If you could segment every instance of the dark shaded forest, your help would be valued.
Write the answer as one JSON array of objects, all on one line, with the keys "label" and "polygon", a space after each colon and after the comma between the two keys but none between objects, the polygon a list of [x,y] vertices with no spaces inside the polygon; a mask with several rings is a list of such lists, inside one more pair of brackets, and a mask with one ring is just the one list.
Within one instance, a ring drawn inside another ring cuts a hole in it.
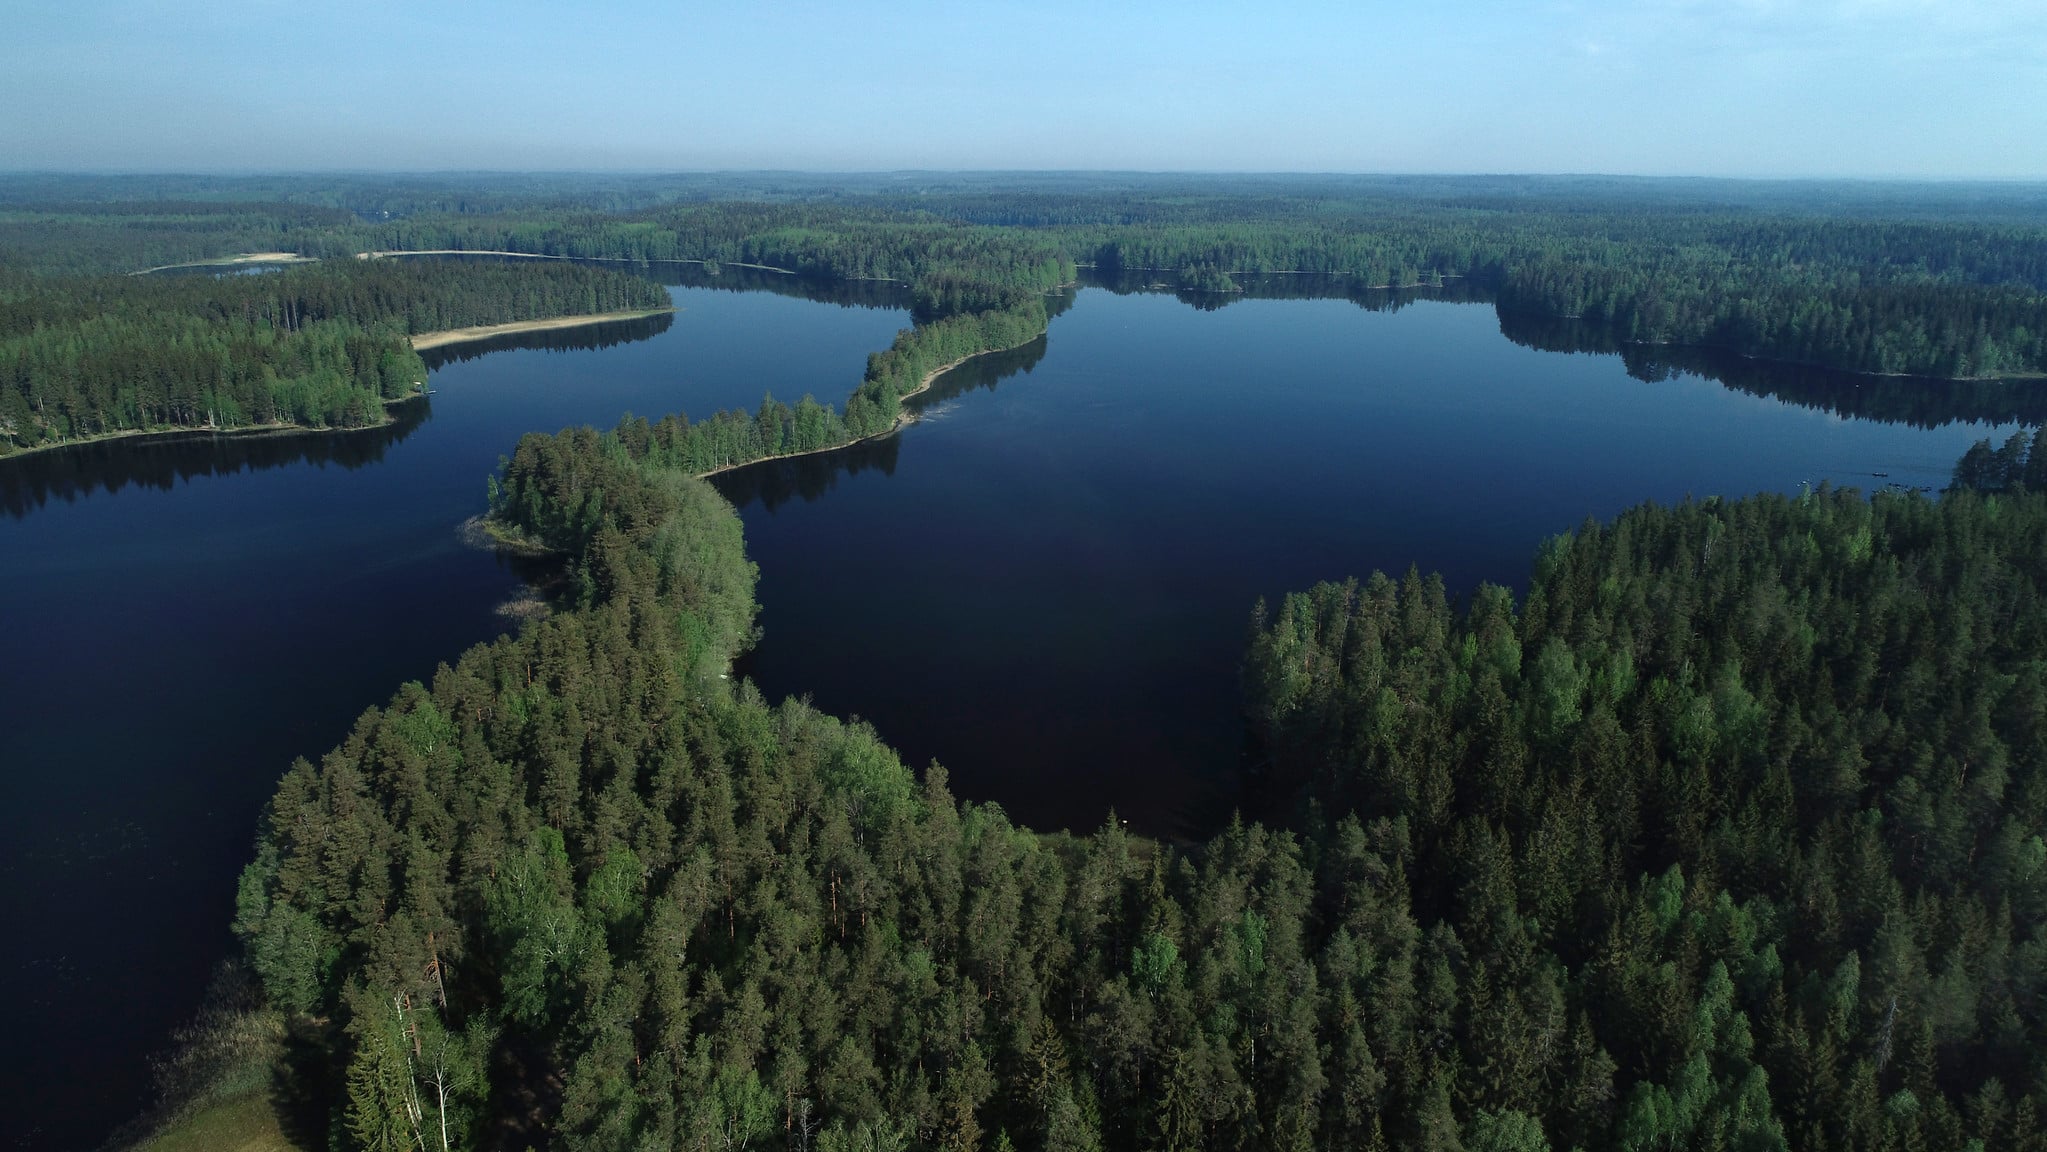
[{"label": "dark shaded forest", "polygon": [[404,440],[431,416],[430,398],[422,397],[389,407],[390,422],[366,428],[314,434],[294,430],[265,435],[226,435],[203,432],[155,437],[121,438],[78,445],[66,452],[25,455],[0,466],[0,517],[22,519],[56,500],[69,503],[96,492],[115,493],[132,486],[168,492],[193,478],[281,468],[307,462],[319,466],[333,464],[350,471],[383,461],[387,449]]},{"label": "dark shaded forest", "polygon": [[[490,483],[492,529],[557,557],[553,611],[367,711],[342,746],[285,773],[237,894],[234,930],[286,1043],[275,1086],[303,1145],[339,1149],[1469,1149],[2040,1149],[2047,1084],[2047,484],[2039,436],[1972,448],[1943,497],[1830,491],[1637,509],[1542,545],[1525,598],[1488,586],[1464,602],[1419,573],[1322,586],[1254,614],[1245,666],[1248,813],[1204,844],[1158,843],[1111,822],[1088,835],[1031,831],[949,790],[942,766],[912,770],[870,729],[730,679],[757,626],[740,521],[700,473],[848,444],[896,426],[904,397],[962,358],[1036,345],[1082,271],[1216,306],[1312,273],[1377,308],[1416,286],[1494,302],[1523,342],[1612,346],[1646,379],[1722,355],[1811,364],[1797,392],[1918,421],[2036,411],[2027,386],[1976,381],[2047,372],[2047,207],[2022,192],[1579,181],[1228,178],[814,179],[755,174],[694,180],[489,178],[470,189],[422,179],[0,178],[0,451],[132,429],[375,425],[427,380],[414,332],[667,302],[646,276],[552,261],[353,261],[372,248],[496,249],[621,262],[696,260],[701,272],[891,284],[915,316],[839,408],[815,400],[525,437]],[[321,263],[254,276],[128,277],[140,267],[256,250],[295,251]],[[132,479],[157,484],[184,466],[149,460]],[[1865,394],[1833,373],[1896,374]],[[62,470],[14,504],[67,492]],[[1920,402],[1921,376],[1967,380]],[[259,451],[199,466],[263,467]]]},{"label": "dark shaded forest", "polygon": [[129,430],[227,429],[274,424],[356,429],[384,422],[384,404],[424,390],[428,371],[408,339],[414,333],[561,315],[667,306],[666,292],[642,277],[567,264],[462,267],[421,262],[340,260],[253,275],[76,277],[0,272],[0,449],[33,447]]},{"label": "dark shaded forest", "polygon": [[364,715],[342,747],[285,775],[240,890],[236,925],[272,1005],[295,1022],[314,1141],[338,1148],[464,1147],[1766,1149],[2038,1148],[2047,959],[2047,663],[2047,495],[1958,490],[1941,499],[1834,491],[1637,509],[1544,545],[1526,599],[1486,587],[1462,608],[1420,575],[1320,587],[1256,615],[1245,673],[1260,793],[1282,824],[1235,823],[1206,845],[1162,845],[1110,824],[1088,836],[1034,834],[949,791],[942,767],[912,773],[873,732],[724,678],[753,633],[752,573],[730,508],[633,423],[525,438],[506,464],[491,501],[500,529],[560,551],[568,572],[558,613],[464,657]]}]

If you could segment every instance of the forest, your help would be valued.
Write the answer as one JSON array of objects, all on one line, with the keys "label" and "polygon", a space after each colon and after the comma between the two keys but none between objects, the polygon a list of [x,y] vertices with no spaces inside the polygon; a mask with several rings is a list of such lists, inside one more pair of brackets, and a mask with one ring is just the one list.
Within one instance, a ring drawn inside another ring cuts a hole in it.
[{"label": "forest", "polygon": [[[1040,347],[1080,275],[1168,285],[1211,307],[1242,296],[1253,278],[1313,275],[1362,300],[1380,285],[1493,301],[1507,330],[1540,342],[1604,342],[1650,376],[1711,355],[1801,361],[1817,372],[1902,374],[1870,390],[1815,374],[1808,387],[1845,410],[1874,404],[1909,420],[2038,406],[1984,379],[2047,372],[2047,209],[2019,195],[1450,180],[0,179],[0,453],[127,430],[378,424],[429,378],[408,337],[424,330],[663,305],[639,262],[696,261],[702,274],[893,281],[914,322],[871,356],[842,404],[766,399],[757,409],[526,436],[487,491],[498,536],[560,567],[550,613],[406,686],[318,760],[292,764],[265,814],[232,927],[256,990],[245,1030],[268,1039],[259,1078],[305,1148],[786,1149],[2047,1149],[2047,443],[1985,441],[1939,497],[1830,490],[1639,508],[1540,545],[1525,592],[1451,590],[1413,572],[1324,585],[1253,610],[1242,672],[1249,730],[1243,815],[1199,844],[1146,839],[1113,818],[1085,835],[1017,827],[996,807],[951,794],[944,768],[904,765],[881,734],[797,700],[773,702],[733,675],[758,634],[740,521],[701,474],[859,441],[895,427],[905,397],[965,358]],[[131,276],[159,264],[279,250],[319,259],[259,275]],[[504,250],[618,263],[353,260],[382,249]],[[261,467],[269,454],[231,454],[208,467]]]},{"label": "forest", "polygon": [[[408,333],[557,314],[661,306],[658,289],[626,271],[651,261],[692,261],[712,275],[728,265],[834,282],[891,281],[909,292],[915,325],[874,357],[844,403],[713,415],[695,426],[684,454],[709,468],[850,442],[894,426],[897,404],[936,365],[1025,343],[1044,332],[1046,300],[1087,269],[1096,277],[1166,277],[1191,300],[1229,300],[1251,277],[1314,274],[1353,296],[1378,287],[1444,287],[1497,304],[1505,326],[1521,330],[1568,322],[1626,350],[1699,349],[1865,374],[1977,381],[2047,374],[2047,210],[2020,192],[1943,193],[1652,182],[1251,178],[1213,180],[1038,178],[999,188],[962,176],[913,187],[880,176],[831,184],[797,177],[499,178],[471,186],[367,177],[326,184],[288,178],[9,178],[0,191],[0,452],[122,431],[284,424],[353,428],[382,421],[381,403],[425,386],[426,371],[401,338]],[[288,252],[321,262],[266,275],[149,277],[121,273],[254,251]],[[609,273],[551,261],[353,262],[349,254],[412,249],[511,252],[621,264]]]},{"label": "forest", "polygon": [[2047,443],[1982,444],[1943,498],[1831,490],[1636,509],[1543,544],[1524,598],[1487,586],[1462,605],[1418,573],[1321,586],[1253,613],[1244,677],[1259,814],[1197,845],[1145,840],[1111,819],[1091,835],[1038,834],[951,792],[942,766],[905,767],[875,732],[727,678],[755,634],[754,577],[736,515],[675,454],[677,421],[626,420],[615,430],[525,436],[490,487],[499,531],[553,551],[564,568],[554,614],[464,656],[363,715],[343,745],[285,773],[237,895],[235,926],[271,1014],[290,1023],[285,1071],[306,1143],[339,1148],[969,1148],[1898,1149],[2043,1147],[2047,1013],[2047,494],[2032,490]]},{"label": "forest", "polygon": [[1361,287],[1440,285],[1448,278],[1480,283],[1504,310],[1591,321],[1631,344],[1721,347],[1746,355],[1865,372],[1963,379],[2047,372],[2047,231],[2038,220],[1902,219],[1776,214],[1705,205],[1658,211],[1611,199],[1474,203],[1469,199],[1254,197],[1124,198],[1013,195],[861,205],[696,203],[610,215],[512,212],[488,216],[420,216],[372,232],[391,247],[495,249],[630,260],[699,259],[766,264],[812,274],[890,278],[921,286],[939,276],[979,279],[991,289],[1050,287],[1074,264],[1110,274],[1159,271],[1200,292],[1237,291],[1236,277],[1282,272],[1334,275]]},{"label": "forest", "polygon": [[415,333],[561,315],[665,307],[669,299],[658,285],[626,273],[564,264],[528,268],[405,261],[339,260],[255,275],[72,277],[12,272],[0,265],[0,453],[129,430],[226,429],[287,423],[312,428],[362,428],[385,422],[384,405],[422,392],[429,373],[408,338]]}]

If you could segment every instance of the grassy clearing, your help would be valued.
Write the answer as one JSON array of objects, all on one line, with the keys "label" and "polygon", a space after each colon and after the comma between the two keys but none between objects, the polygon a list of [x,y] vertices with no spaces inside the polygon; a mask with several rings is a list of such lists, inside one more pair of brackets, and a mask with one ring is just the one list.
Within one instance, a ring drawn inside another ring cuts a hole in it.
[{"label": "grassy clearing", "polygon": [[134,1152],[303,1152],[286,1137],[266,1093],[202,1107],[173,1122],[153,1137],[134,1147]]},{"label": "grassy clearing", "polygon": [[151,1113],[131,1124],[108,1145],[132,1152],[304,1152],[289,1137],[276,1105],[279,1070],[286,1046],[286,1025],[281,1015],[263,1004],[246,972],[223,965],[195,1021],[175,1034],[171,1050],[153,1062],[161,1101]]}]

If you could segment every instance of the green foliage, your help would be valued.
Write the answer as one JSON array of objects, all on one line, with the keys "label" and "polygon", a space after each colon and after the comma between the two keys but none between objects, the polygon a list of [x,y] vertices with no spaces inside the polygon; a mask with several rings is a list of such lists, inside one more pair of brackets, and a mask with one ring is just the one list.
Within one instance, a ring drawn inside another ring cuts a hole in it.
[{"label": "green foliage", "polygon": [[[1517,1109],[1587,1148],[1932,1147],[1995,1139],[2005,1099],[2035,1093],[2047,1066],[2021,1036],[2041,1035],[2044,969],[2030,954],[2043,923],[2030,894],[2031,838],[2047,825],[2047,697],[2038,671],[2047,636],[2047,499],[2018,484],[1993,497],[1958,490],[1941,499],[1833,492],[1637,509],[1544,546],[1518,620],[1491,589],[1461,615],[1419,577],[1325,586],[1286,601],[1260,625],[1246,672],[1269,779],[1300,797],[1309,828],[1351,878],[1345,899],[1371,908],[1385,898],[1351,894],[1361,878],[1400,876],[1395,906],[1422,926],[1454,926],[1461,949],[1459,1087],[1470,1106]],[[1571,1070],[1532,1057],[1578,1015],[1589,1024]],[[1376,1062],[1410,1078],[1442,1075],[1440,1063],[1401,1073],[1403,1045],[1372,1043]],[[1533,662],[1482,661],[1505,627]],[[1905,1053],[1923,1035],[1918,1072]]]},{"label": "green foliage", "polygon": [[499,965],[500,999],[508,1020],[535,1028],[547,1028],[569,1005],[571,980],[593,942],[587,925],[575,908],[572,871],[560,831],[544,825],[533,832],[524,850],[507,855],[486,895],[485,924],[502,958]]},{"label": "green foliage", "polygon": [[902,398],[924,387],[936,374],[975,355],[1024,345],[1044,334],[1048,322],[1043,300],[1033,296],[1002,310],[948,316],[901,330],[889,349],[870,356],[865,377],[839,412],[806,396],[793,408],[767,395],[755,414],[730,409],[693,423],[681,413],[652,424],[627,418],[617,432],[630,453],[665,468],[701,474],[776,456],[819,451],[893,430],[900,423]]},{"label": "green foliage", "polygon": [[2002,447],[1994,447],[1989,439],[1977,441],[1955,466],[1952,482],[1953,488],[1985,492],[2047,492],[2047,426],[2036,430],[2030,439],[2022,432],[2014,433]]},{"label": "green foliage", "polygon": [[661,306],[668,300],[661,287],[629,275],[568,265],[517,267],[341,260],[269,274],[210,277],[115,276],[90,278],[28,276],[0,267],[0,451],[132,429],[226,428],[275,423],[353,429],[383,422],[383,402],[411,397],[427,380],[427,370],[410,343],[410,334],[547,316]]},{"label": "green foliage", "polygon": [[1207,187],[874,198],[868,203],[696,203],[612,215],[525,211],[495,215],[416,216],[375,229],[374,247],[490,249],[616,259],[687,259],[772,266],[810,275],[891,279],[911,284],[920,320],[1010,309],[1016,291],[1042,291],[1069,280],[1076,263],[1112,274],[1172,272],[1184,288],[1204,292],[1238,292],[1233,275],[1307,271],[1374,286],[1441,285],[1447,277],[1483,284],[1506,311],[1585,319],[1626,343],[1725,347],[1750,355],[1879,373],[1974,377],[2047,370],[2047,230],[2026,211],[1987,219],[1874,204],[1852,210],[1786,197],[1763,208],[1705,196],[1660,197],[1649,187],[1526,195],[1475,195],[1454,183],[1440,189],[1327,184],[1242,188],[1211,179]]},{"label": "green foliage", "polygon": [[[0,206],[0,451],[130,429],[239,427],[277,422],[353,428],[381,420],[379,401],[405,397],[426,375],[403,336],[427,330],[663,304],[659,288],[629,275],[554,261],[446,264],[344,259],[363,250],[503,251],[550,257],[765,267],[820,279],[897,281],[908,287],[917,324],[878,354],[844,406],[766,401],[757,413],[723,412],[669,432],[662,447],[693,472],[833,446],[893,428],[902,398],[943,364],[1028,342],[1045,331],[1044,295],[1072,282],[1082,264],[1108,277],[1172,272],[1181,288],[1214,300],[1241,293],[1240,275],[1310,271],[1351,286],[1460,286],[1500,305],[1503,326],[1584,325],[1619,349],[1706,348],[1861,372],[1971,379],[2047,372],[2047,229],[2024,207],[1989,213],[1950,203],[1943,215],[1876,202],[1845,211],[1828,202],[1763,196],[1769,210],[1708,196],[1656,195],[1650,187],[1472,197],[1467,191],[1340,181],[1267,186],[1212,180],[1208,188],[1111,188],[746,202],[706,200],[651,188],[557,199],[510,193],[292,190],[301,199],[362,204],[375,223],[320,207],[286,203],[38,200]],[[256,247],[328,258],[274,275],[164,278],[106,275],[179,258],[219,256]],[[250,192],[281,193],[262,182],[218,181]]]},{"label": "green foliage", "polygon": [[1179,966],[1179,955],[1177,947],[1169,937],[1160,933],[1151,933],[1141,939],[1132,952],[1132,976],[1138,986],[1155,995],[1162,994],[1177,977]]},{"label": "green foliage", "polygon": [[2038,1147],[2047,867],[2047,495],[1857,496],[1838,492],[1638,509],[1545,545],[1525,600],[1488,588],[1461,611],[1420,575],[1322,587],[1284,600],[1256,631],[1245,674],[1267,784],[1300,797],[1299,835],[1237,822],[1203,846],[1150,844],[1111,823],[1091,836],[1037,836],[951,794],[937,765],[916,779],[869,729],[716,678],[752,631],[751,576],[732,511],[656,454],[653,424],[526,438],[507,462],[495,514],[567,553],[581,603],[478,650],[366,715],[341,748],[286,775],[237,898],[237,927],[274,1003],[339,1030],[329,1082],[339,1135],[365,1148],[437,1133],[444,1112],[458,1147],[526,1116],[530,1085],[551,1084],[541,1118],[550,1147],[1139,1147],[1548,1149]]},{"label": "green foliage", "polygon": [[1466,1152],[1550,1152],[1550,1145],[1539,1122],[1532,1117],[1513,1111],[1496,1113],[1480,1110],[1473,1116],[1463,1142]]}]

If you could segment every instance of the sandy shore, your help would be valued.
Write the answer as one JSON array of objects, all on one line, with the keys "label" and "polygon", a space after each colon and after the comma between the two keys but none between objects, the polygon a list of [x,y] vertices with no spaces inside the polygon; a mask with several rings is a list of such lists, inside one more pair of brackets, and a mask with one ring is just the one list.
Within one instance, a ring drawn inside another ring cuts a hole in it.
[{"label": "sandy shore", "polygon": [[128,275],[141,275],[182,268],[215,267],[228,267],[265,264],[295,264],[317,262],[317,258],[305,256],[291,252],[257,252],[240,254],[211,259],[163,265],[132,272]]},{"label": "sandy shore", "polygon": [[[788,275],[796,275],[792,270],[764,264],[733,261],[714,261],[698,258],[666,258],[580,257],[497,250],[428,249],[424,250],[379,250],[356,253],[356,258],[360,260],[413,256],[490,256],[544,260],[635,264],[683,263],[752,269]],[[879,277],[845,277],[852,280],[887,280]]]},{"label": "sandy shore", "polygon": [[[12,460],[31,455],[120,440],[139,439],[257,438],[269,436],[293,436],[307,434],[326,434],[343,435],[388,427],[394,420],[387,412],[385,419],[376,424],[350,428],[307,425],[288,422],[278,422],[221,427],[171,425],[132,429],[121,429],[16,449],[0,455],[0,461]],[[378,401],[387,409],[422,398],[426,393],[414,393],[408,396]]]},{"label": "sandy shore", "polygon": [[432,249],[428,250],[379,250],[356,253],[357,260],[369,260],[390,257],[417,256],[467,256],[471,255],[509,257],[544,260],[572,260],[576,258],[564,256],[497,250]]},{"label": "sandy shore", "polygon": [[639,319],[679,311],[674,307],[564,316],[533,320],[416,334],[410,338],[414,350],[423,350],[515,333],[554,330],[607,322]]}]

